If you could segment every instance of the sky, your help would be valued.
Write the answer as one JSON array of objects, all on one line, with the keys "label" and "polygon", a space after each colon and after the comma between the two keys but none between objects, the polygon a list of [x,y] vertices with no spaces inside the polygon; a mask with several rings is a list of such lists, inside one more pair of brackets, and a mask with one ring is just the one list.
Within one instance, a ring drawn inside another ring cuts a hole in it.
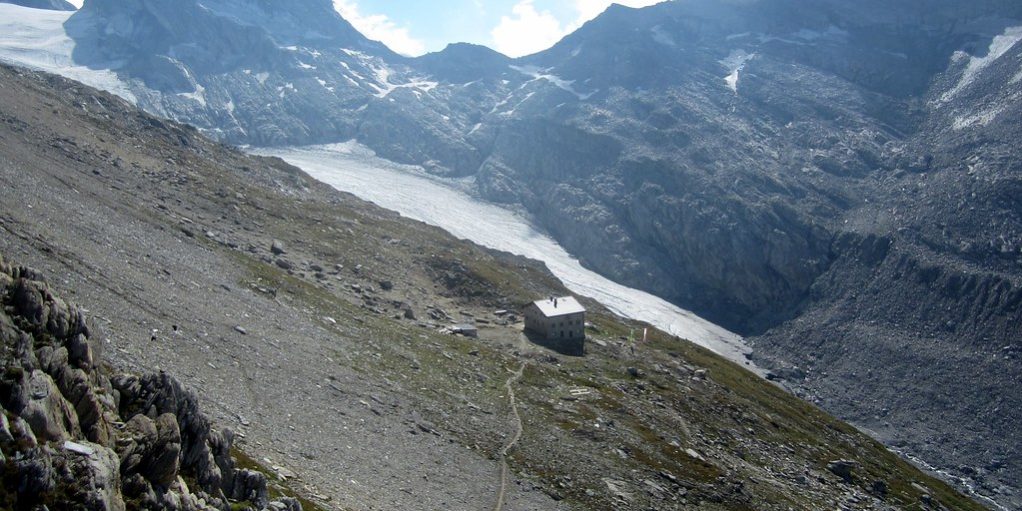
[{"label": "sky", "polygon": [[[448,43],[467,42],[484,45],[512,57],[522,56],[546,49],[605,10],[612,0],[437,0],[426,2],[419,0],[332,0],[337,11],[361,32],[371,39],[381,41],[396,52],[411,56],[442,50]],[[657,3],[663,0],[615,0],[620,4],[632,7],[643,7]],[[69,0],[80,7],[83,0]]]},{"label": "sky", "polygon": [[[547,49],[562,38],[601,13],[611,4],[612,0],[445,0],[429,2],[418,0],[332,0],[339,13],[369,38],[382,41],[396,52],[412,56],[443,49],[448,43],[465,42],[485,45],[509,56],[518,57]],[[619,4],[635,7],[652,5],[664,0],[615,0]]]}]

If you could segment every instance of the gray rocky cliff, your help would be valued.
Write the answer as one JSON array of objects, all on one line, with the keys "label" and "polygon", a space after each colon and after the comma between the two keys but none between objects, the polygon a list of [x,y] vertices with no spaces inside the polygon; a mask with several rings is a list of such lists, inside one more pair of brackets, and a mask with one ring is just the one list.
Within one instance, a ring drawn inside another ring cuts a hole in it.
[{"label": "gray rocky cliff", "polygon": [[332,141],[356,135],[360,115],[352,113],[391,87],[389,61],[400,67],[401,58],[381,44],[364,38],[331,9],[329,2],[316,1],[290,2],[285,10],[280,4],[251,1],[189,2],[162,2],[138,0],[130,2],[90,2],[66,23],[67,32],[76,42],[74,60],[88,66],[114,69],[125,80],[131,83],[141,107],[167,117],[183,119],[225,141],[262,145],[293,144]]},{"label": "gray rocky cliff", "polygon": [[[53,294],[41,275],[30,269],[10,264],[0,259],[0,422],[0,461],[5,469],[0,480],[0,506],[9,509],[63,509],[72,504],[95,510],[154,509],[196,510],[269,509],[264,475],[237,467],[230,451],[234,436],[229,430],[217,431],[200,409],[195,394],[164,372],[145,375],[112,374],[92,340],[96,328],[79,307]],[[290,498],[273,503],[273,509],[301,510],[300,504]]]}]

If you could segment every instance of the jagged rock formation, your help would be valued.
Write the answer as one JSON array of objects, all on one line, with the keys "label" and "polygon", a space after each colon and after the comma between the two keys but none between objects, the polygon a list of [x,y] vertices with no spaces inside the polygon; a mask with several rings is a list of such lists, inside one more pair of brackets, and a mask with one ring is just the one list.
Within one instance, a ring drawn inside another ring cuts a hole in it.
[{"label": "jagged rock formation", "polygon": [[[5,472],[0,483],[0,506],[9,509],[65,509],[74,504],[87,509],[115,511],[127,509],[226,510],[238,508],[231,502],[241,502],[251,509],[266,509],[270,506],[264,474],[236,467],[230,453],[234,435],[228,430],[216,431],[199,408],[196,396],[165,372],[144,375],[118,374],[112,377],[91,339],[95,328],[80,308],[55,296],[38,272],[0,260],[0,341],[2,348],[0,387],[0,448]],[[273,503],[274,509],[301,510],[297,501],[287,499]]]}]

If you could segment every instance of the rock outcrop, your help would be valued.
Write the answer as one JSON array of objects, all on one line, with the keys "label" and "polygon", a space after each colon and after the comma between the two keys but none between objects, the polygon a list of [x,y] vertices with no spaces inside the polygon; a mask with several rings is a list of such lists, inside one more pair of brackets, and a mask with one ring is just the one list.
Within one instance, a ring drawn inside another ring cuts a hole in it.
[{"label": "rock outcrop", "polygon": [[270,503],[266,477],[259,472],[238,468],[231,456],[232,432],[215,430],[199,408],[197,397],[171,376],[163,372],[145,375],[109,374],[90,340],[93,328],[80,308],[54,295],[39,273],[7,263],[0,257],[0,449],[5,470],[0,483],[0,507],[11,509],[62,508],[72,502],[91,510],[119,511],[126,509],[221,510],[238,509],[239,505],[252,509],[301,509],[293,499]]}]

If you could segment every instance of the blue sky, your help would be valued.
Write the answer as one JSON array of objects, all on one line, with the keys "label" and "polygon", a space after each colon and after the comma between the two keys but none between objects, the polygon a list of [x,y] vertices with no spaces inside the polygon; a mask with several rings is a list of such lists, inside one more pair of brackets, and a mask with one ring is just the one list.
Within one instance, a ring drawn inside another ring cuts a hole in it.
[{"label": "blue sky", "polygon": [[[414,56],[443,49],[450,42],[468,42],[485,45],[510,56],[519,56],[537,52],[550,47],[561,38],[602,12],[611,4],[611,0],[443,0],[427,2],[412,0],[333,0],[338,11],[359,30],[372,39],[380,40],[399,53]],[[616,3],[637,7],[655,4],[663,0],[617,0]]]}]

